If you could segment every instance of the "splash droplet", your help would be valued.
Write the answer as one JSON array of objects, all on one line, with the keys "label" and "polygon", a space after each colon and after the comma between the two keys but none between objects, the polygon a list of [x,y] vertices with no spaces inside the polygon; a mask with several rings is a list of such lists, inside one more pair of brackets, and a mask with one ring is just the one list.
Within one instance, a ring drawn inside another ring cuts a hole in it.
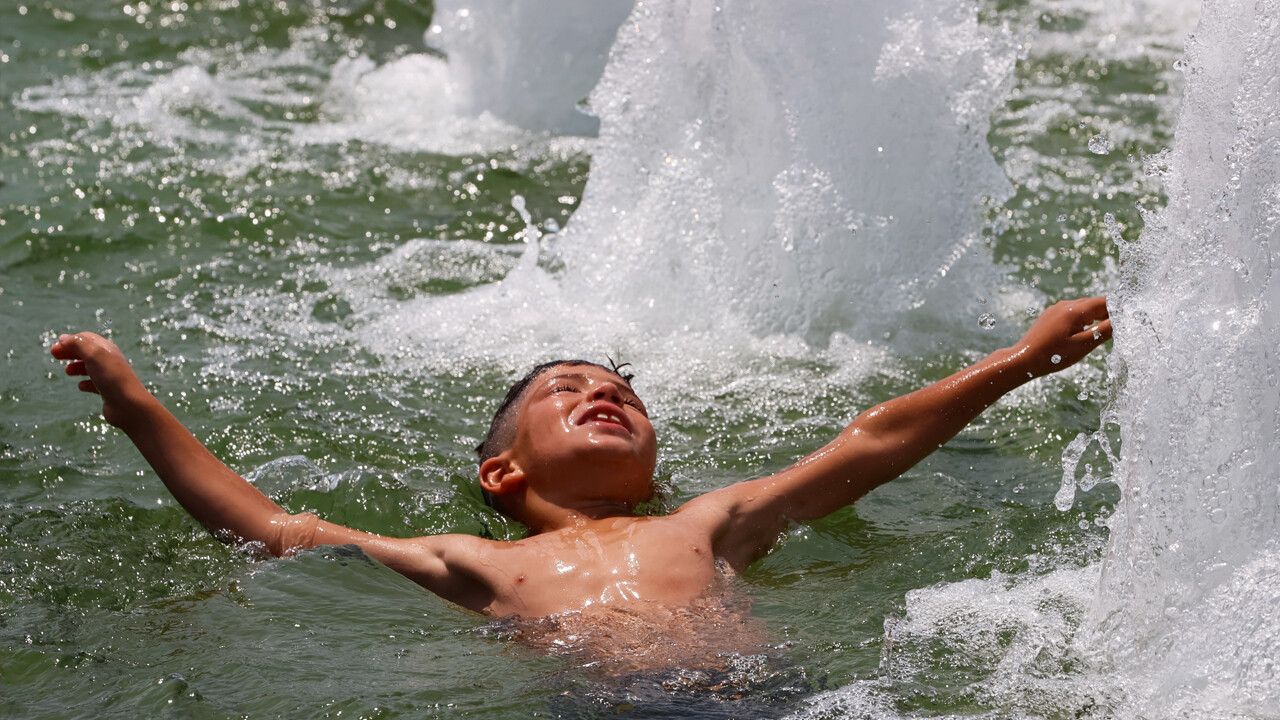
[{"label": "splash droplet", "polygon": [[996,324],[996,319],[994,315],[990,313],[984,313],[979,316],[978,321],[979,326],[987,330],[994,328]]},{"label": "splash droplet", "polygon": [[1058,354],[1053,354],[1050,359],[1051,363],[1055,364],[1059,364],[1062,360],[1062,356]]},{"label": "splash droplet", "polygon": [[1088,149],[1094,154],[1101,155],[1105,155],[1109,153],[1113,146],[1112,142],[1105,136],[1101,134],[1096,134],[1091,137],[1088,142]]}]

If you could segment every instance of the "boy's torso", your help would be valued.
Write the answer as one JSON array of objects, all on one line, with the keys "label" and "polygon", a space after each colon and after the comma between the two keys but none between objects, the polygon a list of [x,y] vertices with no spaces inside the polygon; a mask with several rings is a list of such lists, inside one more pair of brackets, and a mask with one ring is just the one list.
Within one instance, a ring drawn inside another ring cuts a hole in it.
[{"label": "boy's torso", "polygon": [[678,514],[662,517],[624,517],[596,520],[512,542],[483,542],[465,570],[490,587],[494,597],[486,612],[495,616],[517,615],[534,618],[597,607],[685,606],[706,595],[719,582],[723,582],[727,568],[717,563],[710,534],[690,517]]}]

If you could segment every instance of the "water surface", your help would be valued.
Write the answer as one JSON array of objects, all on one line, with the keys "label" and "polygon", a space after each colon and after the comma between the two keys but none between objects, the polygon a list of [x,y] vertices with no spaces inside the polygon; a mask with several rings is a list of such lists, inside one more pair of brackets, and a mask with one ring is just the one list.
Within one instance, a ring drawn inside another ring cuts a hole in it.
[{"label": "water surface", "polygon": [[[1080,434],[1120,434],[1099,420],[1117,386],[1103,355],[1014,393],[927,461],[857,505],[794,531],[741,579],[769,648],[726,657],[723,677],[684,672],[618,683],[573,655],[529,648],[506,627],[447,604],[357,553],[334,547],[274,561],[222,546],[179,509],[136,453],[46,355],[57,332],[90,328],[118,342],[147,384],[218,456],[290,510],[398,537],[452,531],[512,537],[521,531],[485,509],[473,486],[475,446],[508,382],[534,363],[562,354],[631,361],[662,441],[658,479],[669,507],[700,492],[777,470],[822,445],[862,409],[941,377],[1014,340],[1048,301],[1121,286],[1118,243],[1138,241],[1144,214],[1163,207],[1183,75],[1174,68],[1198,9],[1186,3],[833,3],[798,9],[695,3],[667,8],[604,2],[587,13],[556,4],[474,4],[201,2],[161,4],[4,1],[0,42],[3,166],[0,285],[4,359],[0,435],[4,714],[13,717],[527,717],[533,714],[1080,717],[1143,716],[1119,684],[1096,683],[1098,662],[1076,636],[1088,623],[1119,489],[1111,484],[1060,498],[1063,453]],[[1100,443],[1069,455],[1086,479],[1113,473]],[[1274,697],[1263,694],[1246,717],[1274,714]],[[588,91],[595,118],[577,109]]]}]

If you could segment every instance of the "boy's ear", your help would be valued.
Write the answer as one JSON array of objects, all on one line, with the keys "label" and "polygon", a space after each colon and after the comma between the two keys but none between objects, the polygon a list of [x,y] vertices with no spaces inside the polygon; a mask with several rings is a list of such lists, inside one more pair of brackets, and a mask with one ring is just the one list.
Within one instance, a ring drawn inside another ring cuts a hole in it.
[{"label": "boy's ear", "polygon": [[483,490],[497,496],[507,494],[513,491],[524,483],[525,476],[519,465],[509,458],[504,453],[486,460],[480,465],[479,474],[479,482]]}]

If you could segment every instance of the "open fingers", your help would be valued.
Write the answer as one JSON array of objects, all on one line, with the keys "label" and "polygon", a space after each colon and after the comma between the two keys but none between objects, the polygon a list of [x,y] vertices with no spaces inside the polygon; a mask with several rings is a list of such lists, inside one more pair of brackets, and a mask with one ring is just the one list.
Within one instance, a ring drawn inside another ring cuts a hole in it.
[{"label": "open fingers", "polygon": [[1112,338],[1112,327],[1111,320],[1108,318],[1087,327],[1071,336],[1072,341],[1091,341],[1096,344],[1100,344]]},{"label": "open fingers", "polygon": [[62,360],[74,360],[79,358],[79,354],[71,336],[64,335],[56,342],[51,346],[50,351],[53,357]]},{"label": "open fingers", "polygon": [[92,380],[83,380],[78,383],[79,390],[95,394],[101,394]]},{"label": "open fingers", "polygon": [[85,362],[80,360],[76,360],[68,364],[65,368],[66,374],[72,376],[80,376],[88,374],[87,368]]},{"label": "open fingers", "polygon": [[1109,340],[1112,338],[1112,324],[1109,318],[1099,323],[1095,327],[1096,331],[1102,335],[1102,341]]},{"label": "open fingers", "polygon": [[112,343],[96,333],[87,331],[82,331],[74,333],[62,333],[51,348],[53,355],[62,359],[72,359],[98,347],[113,347]]},{"label": "open fingers", "polygon": [[1085,298],[1071,302],[1071,309],[1080,315],[1086,316],[1089,321],[1100,321],[1108,318],[1109,315],[1106,304],[1106,296],[1098,296],[1090,298]]}]

